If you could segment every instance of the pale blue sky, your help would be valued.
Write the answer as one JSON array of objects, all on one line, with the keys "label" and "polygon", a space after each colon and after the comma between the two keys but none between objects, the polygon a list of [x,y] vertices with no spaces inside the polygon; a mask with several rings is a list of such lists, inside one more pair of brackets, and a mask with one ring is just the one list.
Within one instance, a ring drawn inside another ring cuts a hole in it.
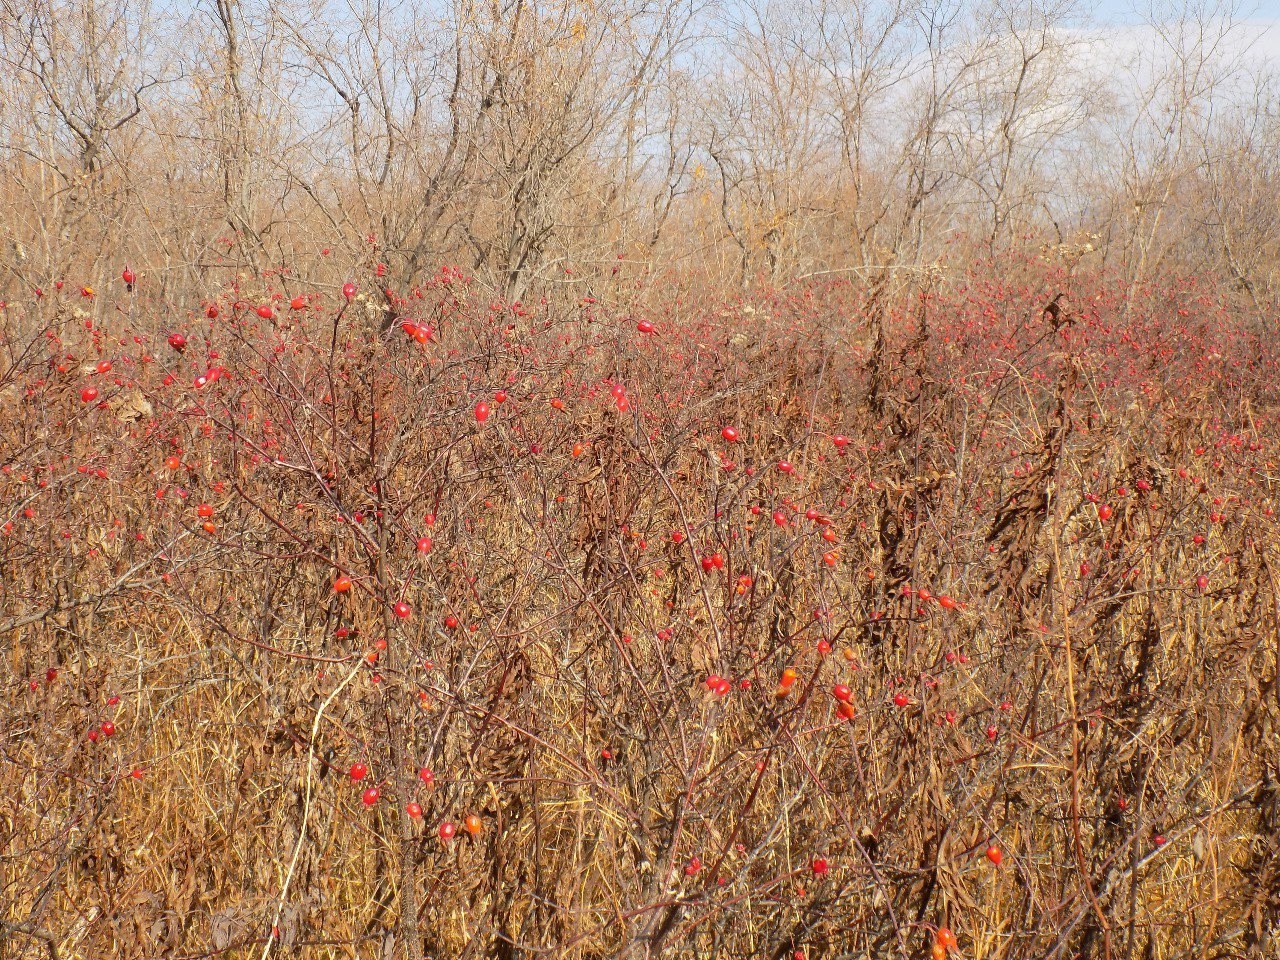
[{"label": "pale blue sky", "polygon": [[[1102,22],[1118,24],[1130,24],[1141,21],[1133,12],[1136,5],[1140,9],[1146,6],[1146,0],[1097,0],[1096,9],[1096,19]],[[1240,15],[1247,19],[1260,20],[1280,20],[1280,0],[1245,0],[1241,4]]]}]

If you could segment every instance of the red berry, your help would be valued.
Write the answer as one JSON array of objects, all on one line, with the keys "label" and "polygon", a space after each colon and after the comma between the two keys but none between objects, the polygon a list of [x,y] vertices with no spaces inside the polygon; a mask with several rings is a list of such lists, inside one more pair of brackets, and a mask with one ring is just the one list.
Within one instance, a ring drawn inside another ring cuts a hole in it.
[{"label": "red berry", "polygon": [[393,612],[396,617],[403,620],[408,619],[411,615],[411,609],[409,605],[403,601],[399,601],[393,605]]},{"label": "red berry", "polygon": [[368,768],[366,764],[358,762],[350,767],[349,773],[350,779],[357,782],[362,780],[368,775]]},{"label": "red berry", "polygon": [[406,806],[406,813],[413,819],[421,819],[423,815],[423,810],[420,804],[415,801],[411,801]]},{"label": "red berry", "polygon": [[452,822],[446,821],[441,823],[438,829],[438,834],[441,840],[447,841],[453,838],[456,833],[456,827]]},{"label": "red berry", "polygon": [[355,284],[351,282],[346,282],[342,288],[342,293],[345,298],[349,300],[355,296],[356,292],[356,288]]},{"label": "red berry", "polygon": [[728,442],[736,442],[739,438],[739,433],[737,429],[731,426],[727,426],[722,429],[721,434],[723,439]]},{"label": "red berry", "polygon": [[483,423],[489,418],[490,412],[490,405],[486,402],[482,401],[476,404],[474,411],[475,419],[479,422]]},{"label": "red berry", "polygon": [[90,403],[97,399],[99,395],[99,391],[94,387],[90,386],[83,389],[80,394],[81,401],[85,403]]},{"label": "red berry", "polygon": [[367,807],[371,807],[377,803],[380,797],[380,792],[377,787],[371,786],[364,790],[362,794],[362,803]]}]

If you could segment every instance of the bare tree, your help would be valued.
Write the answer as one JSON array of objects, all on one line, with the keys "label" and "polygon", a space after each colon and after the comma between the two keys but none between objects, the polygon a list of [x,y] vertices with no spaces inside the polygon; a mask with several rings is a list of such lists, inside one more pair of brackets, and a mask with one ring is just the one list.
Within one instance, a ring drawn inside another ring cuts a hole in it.
[{"label": "bare tree", "polygon": [[51,207],[37,225],[46,264],[65,262],[69,249],[83,240],[83,232],[100,233],[118,212],[123,182],[108,175],[127,155],[127,145],[138,136],[146,94],[165,79],[169,69],[155,37],[156,20],[148,0],[94,0],[85,3],[57,0],[5,0],[0,6],[0,57],[10,101],[29,107],[12,125],[6,142],[9,152],[34,161],[40,178],[50,174],[57,185],[32,188],[50,194]]}]

